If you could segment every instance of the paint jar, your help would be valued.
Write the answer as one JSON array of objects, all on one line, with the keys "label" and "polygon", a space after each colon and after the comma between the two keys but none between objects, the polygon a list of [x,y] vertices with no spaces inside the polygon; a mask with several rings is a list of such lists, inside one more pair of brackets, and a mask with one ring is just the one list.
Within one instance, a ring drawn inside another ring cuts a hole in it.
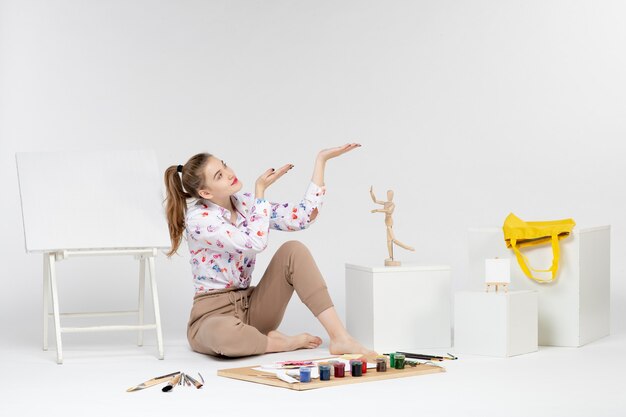
[{"label": "paint jar", "polygon": [[320,366],[325,365],[329,365],[329,362],[325,361],[323,362],[318,362],[316,363],[318,370],[319,373]]},{"label": "paint jar", "polygon": [[335,378],[341,378],[345,377],[345,363],[341,362],[335,362],[334,364],[333,362],[334,374]]},{"label": "paint jar", "polygon": [[405,355],[403,354],[396,354],[395,357],[395,369],[404,369],[405,365]]},{"label": "paint jar", "polygon": [[354,377],[361,377],[362,375],[362,362],[359,360],[352,360],[351,362],[350,360],[351,366],[351,375]]},{"label": "paint jar", "polygon": [[320,380],[322,381],[326,381],[330,380],[331,374],[331,369],[330,365],[319,365],[319,370]]},{"label": "paint jar", "polygon": [[331,379],[334,375],[334,364],[338,361],[332,360],[325,363],[330,366]]},{"label": "paint jar", "polygon": [[376,361],[376,371],[379,372],[385,372],[387,371],[387,367],[386,360],[385,358],[378,358]]},{"label": "paint jar", "polygon": [[395,368],[395,353],[391,353],[389,354],[389,358],[390,362],[389,365],[391,368]]},{"label": "paint jar", "polygon": [[311,369],[308,367],[302,367],[299,369],[300,377],[300,382],[303,383],[307,383],[311,382]]},{"label": "paint jar", "polygon": [[362,374],[366,374],[367,372],[367,360],[364,358],[362,358]]}]

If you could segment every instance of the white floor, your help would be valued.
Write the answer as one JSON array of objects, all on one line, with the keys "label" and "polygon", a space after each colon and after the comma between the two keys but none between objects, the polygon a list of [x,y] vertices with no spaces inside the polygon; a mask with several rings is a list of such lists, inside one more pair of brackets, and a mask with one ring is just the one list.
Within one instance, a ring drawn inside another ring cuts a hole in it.
[{"label": "white floor", "polygon": [[[87,416],[235,416],[318,415],[343,413],[347,415],[429,416],[626,416],[626,334],[609,336],[581,348],[564,348],[542,347],[539,352],[506,359],[462,355],[459,360],[445,362],[446,373],[326,388],[300,392],[218,377],[217,369],[267,363],[279,360],[315,358],[329,355],[326,349],[275,354],[236,360],[219,360],[191,352],[184,341],[167,343],[164,360],[158,361],[154,344],[140,348],[132,345],[110,344],[65,343],[64,365],[56,365],[54,345],[46,353],[37,346],[17,346],[0,349],[0,368],[3,378],[0,394],[0,416],[18,415]],[[182,371],[195,375],[199,371],[205,379],[206,385],[199,391],[192,387],[178,387],[171,393],[162,393],[159,386],[127,394],[126,389],[147,379],[175,371]]]}]

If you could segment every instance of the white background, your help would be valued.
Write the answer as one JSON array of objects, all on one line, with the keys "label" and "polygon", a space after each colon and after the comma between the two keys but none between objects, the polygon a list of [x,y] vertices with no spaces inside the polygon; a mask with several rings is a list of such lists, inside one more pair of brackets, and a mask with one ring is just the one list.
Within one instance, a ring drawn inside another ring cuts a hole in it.
[{"label": "white background", "polygon": [[[382,199],[389,187],[396,191],[395,233],[398,239],[417,248],[413,253],[397,248],[396,257],[405,263],[450,264],[455,289],[463,288],[468,276],[467,228],[500,225],[510,210],[528,220],[572,217],[582,226],[612,225],[612,332],[624,332],[626,258],[626,201],[624,195],[626,112],[626,24],[626,3],[619,1],[0,1],[0,206],[2,218],[0,300],[0,344],[38,346],[41,342],[41,256],[25,254],[14,152],[89,149],[157,149],[161,171],[203,150],[216,154],[234,168],[247,190],[265,169],[292,162],[296,167],[266,192],[271,201],[300,199],[311,176],[315,154],[321,149],[357,140],[363,147],[329,162],[326,173],[327,199],[315,225],[297,234],[272,232],[269,249],[257,258],[256,281],[281,243],[292,238],[307,243],[326,279],[340,315],[344,316],[344,263],[381,264],[386,255],[383,214],[371,214],[370,184]],[[107,258],[90,265],[85,259],[64,261],[59,266],[60,301],[64,311],[132,308],[136,300],[136,267],[130,260]],[[183,340],[193,291],[187,253],[182,249],[179,257],[158,259],[157,268],[165,341]],[[308,331],[325,336],[320,326],[294,295],[281,329],[289,333]],[[102,337],[133,341],[134,335],[108,334]],[[66,335],[68,343],[92,336]]]}]

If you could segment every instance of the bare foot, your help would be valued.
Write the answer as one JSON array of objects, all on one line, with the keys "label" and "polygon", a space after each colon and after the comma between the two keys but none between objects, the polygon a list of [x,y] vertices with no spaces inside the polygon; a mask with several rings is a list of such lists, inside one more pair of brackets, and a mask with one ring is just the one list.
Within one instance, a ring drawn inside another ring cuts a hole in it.
[{"label": "bare foot", "polygon": [[331,354],[335,355],[344,354],[362,354],[369,358],[373,358],[377,355],[375,351],[368,349],[362,345],[355,339],[351,336],[348,335],[341,338],[331,339],[329,346],[329,350]]},{"label": "bare foot", "polygon": [[307,333],[297,334],[299,335],[289,336],[279,332],[276,330],[268,332],[268,343],[267,352],[276,352],[291,351],[299,349],[311,349],[319,347],[322,342],[321,338]]}]

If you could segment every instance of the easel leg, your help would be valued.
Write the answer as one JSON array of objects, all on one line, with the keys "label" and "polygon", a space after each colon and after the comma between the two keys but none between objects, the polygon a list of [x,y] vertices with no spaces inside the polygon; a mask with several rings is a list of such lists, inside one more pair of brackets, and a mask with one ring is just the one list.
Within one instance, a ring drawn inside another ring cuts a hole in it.
[{"label": "easel leg", "polygon": [[55,266],[56,259],[54,253],[50,253],[48,256],[48,264],[50,280],[50,288],[52,296],[52,303],[54,320],[57,351],[57,364],[63,364],[62,353],[62,348],[61,331],[59,310],[58,295]]},{"label": "easel leg", "polygon": [[43,350],[46,351],[48,350],[48,339],[49,305],[50,290],[49,289],[50,281],[48,264],[49,260],[48,256],[45,252],[43,255]]},{"label": "easel leg", "polygon": [[148,259],[149,265],[150,283],[152,292],[154,312],[155,318],[157,341],[159,355],[159,359],[164,359],[163,346],[162,333],[160,317],[160,310],[159,306],[158,297],[157,287],[155,275],[155,265],[154,256],[150,256]]},{"label": "easel leg", "polygon": [[[139,325],[144,325],[144,309],[145,287],[145,257],[141,256],[139,259],[140,266],[139,279],[139,294],[138,305]],[[143,346],[143,330],[140,329],[138,333],[138,346]]]}]

